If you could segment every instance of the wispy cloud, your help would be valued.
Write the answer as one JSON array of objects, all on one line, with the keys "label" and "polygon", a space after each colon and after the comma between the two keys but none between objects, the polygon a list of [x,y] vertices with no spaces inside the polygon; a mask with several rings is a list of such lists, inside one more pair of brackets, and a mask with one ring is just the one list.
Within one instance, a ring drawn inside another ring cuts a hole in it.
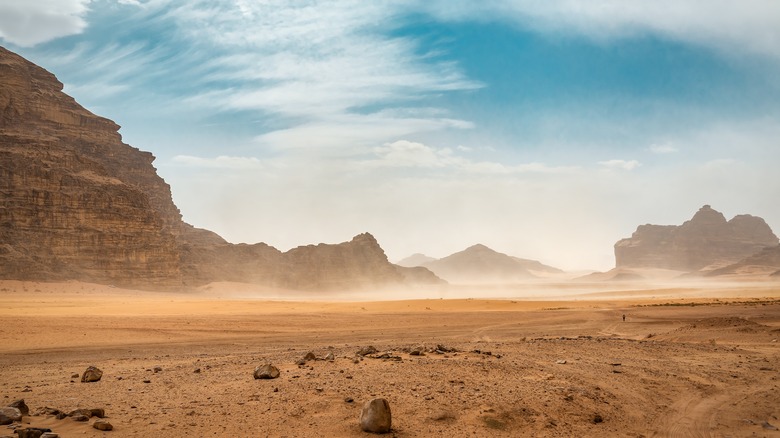
[{"label": "wispy cloud", "polygon": [[428,10],[438,18],[448,20],[489,20],[512,21],[524,27],[548,33],[584,35],[600,41],[641,36],[648,34],[710,48],[729,55],[748,53],[780,60],[780,3],[773,0],[747,0],[736,2],[729,0],[659,0],[650,2],[641,0],[593,0],[586,2],[575,0],[565,0],[550,2],[501,0],[487,3],[464,0],[439,0],[426,3]]},{"label": "wispy cloud", "polygon": [[654,144],[649,147],[650,151],[655,154],[669,154],[678,152],[679,150],[675,147],[670,144]]},{"label": "wispy cloud", "polygon": [[262,161],[254,157],[245,157],[219,156],[212,158],[208,158],[186,155],[179,155],[172,158],[172,162],[179,165],[202,168],[223,169],[239,170],[242,169],[259,169],[264,167]]},{"label": "wispy cloud", "polygon": [[612,159],[612,160],[601,161],[597,163],[606,168],[613,169],[617,169],[631,171],[642,165],[639,161],[635,160]]}]

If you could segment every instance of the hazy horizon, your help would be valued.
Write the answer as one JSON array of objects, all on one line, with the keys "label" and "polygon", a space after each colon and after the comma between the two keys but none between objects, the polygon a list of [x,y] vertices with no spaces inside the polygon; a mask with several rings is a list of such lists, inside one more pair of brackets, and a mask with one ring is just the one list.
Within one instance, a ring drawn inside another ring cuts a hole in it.
[{"label": "hazy horizon", "polygon": [[12,0],[0,4],[0,43],[57,75],[70,95],[91,111],[120,123],[124,142],[155,154],[158,173],[171,185],[174,201],[189,224],[216,232],[231,242],[264,242],[283,250],[306,244],[343,242],[365,231],[375,236],[392,262],[418,252],[438,259],[479,243],[500,252],[569,270],[607,270],[614,266],[613,244],[645,223],[680,225],[707,203],[727,217],[748,213],[764,218],[776,233],[780,226],[780,180],[775,174],[780,152],[780,3],[759,0],[698,2],[690,1],[494,2],[480,5],[464,1],[290,2],[130,0],[61,0],[53,4]]}]

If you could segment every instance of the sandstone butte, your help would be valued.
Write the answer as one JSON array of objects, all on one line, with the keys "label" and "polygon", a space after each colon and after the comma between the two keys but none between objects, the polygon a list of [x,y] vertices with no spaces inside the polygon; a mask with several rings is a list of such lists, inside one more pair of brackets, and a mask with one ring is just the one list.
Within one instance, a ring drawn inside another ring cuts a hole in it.
[{"label": "sandstone butte", "polygon": [[749,215],[739,215],[727,221],[723,214],[705,204],[691,219],[678,226],[640,225],[630,238],[622,239],[615,244],[616,268],[657,268],[691,272],[696,271],[712,271],[737,263],[752,256],[764,253],[772,253],[777,252],[778,238],[762,218]]},{"label": "sandstone butte", "polygon": [[173,202],[169,185],[159,176],[153,166],[154,155],[123,143],[117,123],[91,113],[62,91],[63,86],[54,75],[0,46],[0,265],[0,279],[51,281],[77,280],[147,289],[167,289],[196,286],[215,281],[233,281],[304,290],[348,289],[425,282],[435,283],[442,281],[425,268],[404,268],[391,264],[374,237],[366,233],[357,236],[349,242],[333,245],[310,245],[282,252],[266,244],[230,244],[213,232],[196,228],[184,222],[179,210]]}]

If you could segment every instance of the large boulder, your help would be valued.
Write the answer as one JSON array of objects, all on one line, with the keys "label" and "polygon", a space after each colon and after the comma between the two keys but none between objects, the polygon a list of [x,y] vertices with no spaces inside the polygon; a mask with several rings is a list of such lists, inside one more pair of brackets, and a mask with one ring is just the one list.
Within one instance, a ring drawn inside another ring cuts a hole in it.
[{"label": "large boulder", "polygon": [[362,431],[373,433],[387,433],[391,431],[392,424],[392,419],[390,407],[388,401],[382,398],[377,398],[367,402],[363,407],[360,418],[360,426]]}]

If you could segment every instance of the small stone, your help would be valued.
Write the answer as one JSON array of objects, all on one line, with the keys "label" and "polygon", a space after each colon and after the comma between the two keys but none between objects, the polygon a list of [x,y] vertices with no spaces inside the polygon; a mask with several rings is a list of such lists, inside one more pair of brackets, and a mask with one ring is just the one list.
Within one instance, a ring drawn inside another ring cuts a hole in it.
[{"label": "small stone", "polygon": [[384,398],[378,398],[370,401],[364,405],[361,413],[360,422],[361,429],[366,432],[375,433],[386,433],[391,431],[391,413],[389,403]]},{"label": "small stone", "polygon": [[151,382],[151,380],[150,380],[146,379],[148,380],[143,380],[143,383],[148,384],[152,383]]},{"label": "small stone", "polygon": [[81,382],[96,382],[102,379],[103,371],[94,366],[89,366],[85,371],[81,377]]},{"label": "small stone", "polygon": [[377,353],[378,351],[375,347],[371,346],[367,346],[360,349],[356,354],[359,356],[364,356]]},{"label": "small stone", "polygon": [[71,375],[71,378],[78,378],[81,376],[77,373],[75,373]]},{"label": "small stone", "polygon": [[331,351],[325,356],[324,360],[329,361],[333,361],[335,360],[335,356],[333,352]]},{"label": "small stone", "polygon": [[309,352],[302,358],[306,361],[309,361],[316,360],[316,356],[313,352]]},{"label": "small stone", "polygon": [[163,368],[160,366],[156,366],[152,369],[154,373],[158,373],[163,371]]},{"label": "small stone", "polygon": [[73,421],[81,422],[85,422],[89,420],[90,417],[86,415],[81,414],[77,414],[72,416],[71,417]]},{"label": "small stone", "polygon": [[279,377],[280,373],[279,369],[273,365],[269,363],[256,367],[254,371],[254,379],[274,379]]},{"label": "small stone", "polygon": [[19,408],[13,407],[5,407],[0,409],[0,425],[7,425],[12,423],[16,421],[21,421],[22,418],[22,414]]},{"label": "small stone", "polygon": [[762,424],[762,428],[766,430],[770,430],[777,431],[778,429],[777,427],[771,424],[766,421],[763,421]]},{"label": "small stone", "polygon": [[351,397],[347,397],[343,400],[347,403],[353,403],[354,401],[355,400]]},{"label": "small stone", "polygon": [[103,419],[98,419],[92,425],[95,429],[103,431],[109,431],[113,430],[113,426],[107,421]]},{"label": "small stone", "polygon": [[557,359],[556,364],[565,364],[568,362],[565,360],[558,360]]},{"label": "small stone", "polygon": [[199,374],[200,372],[201,374],[201,368],[197,368],[195,369],[194,369],[193,373]]},{"label": "small stone", "polygon": [[604,421],[602,416],[599,414],[597,413],[593,415],[592,419],[592,423],[597,424],[601,423]]},{"label": "small stone", "polygon": [[16,408],[20,411],[23,416],[28,415],[29,415],[29,407],[25,404],[24,399],[20,399],[15,401],[8,405],[10,407]]},{"label": "small stone", "polygon": [[52,432],[45,432],[39,437],[42,438],[59,438],[59,434]]}]

